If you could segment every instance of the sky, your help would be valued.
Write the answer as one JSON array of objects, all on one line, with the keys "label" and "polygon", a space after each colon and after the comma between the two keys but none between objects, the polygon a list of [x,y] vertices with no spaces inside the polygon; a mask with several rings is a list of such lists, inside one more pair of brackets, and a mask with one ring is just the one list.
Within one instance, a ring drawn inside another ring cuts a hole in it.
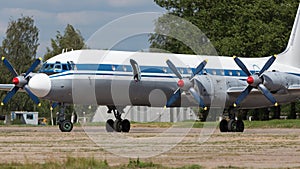
[{"label": "sky", "polygon": [[[166,11],[154,3],[153,0],[88,0],[84,1],[72,0],[23,0],[19,1],[15,0],[0,0],[0,34],[1,42],[5,37],[5,33],[9,20],[15,20],[22,16],[28,16],[33,17],[35,23],[39,30],[39,41],[40,45],[37,52],[38,57],[43,57],[46,51],[46,47],[50,47],[50,39],[55,37],[58,31],[63,32],[67,24],[70,24],[80,31],[85,40],[88,41],[94,33],[111,23],[117,20],[123,19],[127,16],[135,15],[138,13],[147,13],[152,12],[159,13],[163,13]],[[125,41],[120,42],[115,49],[118,50],[127,50],[136,51],[145,48],[150,44],[147,41],[147,36],[137,34],[136,36],[132,36]],[[132,20],[128,22],[126,19],[121,23],[126,23],[130,30],[139,26],[149,24],[143,22],[152,22],[149,20],[140,18],[135,21]],[[118,29],[109,27],[111,35],[118,33]],[[104,39],[98,38],[96,39],[102,42],[109,40],[106,36]],[[98,48],[108,48],[109,46],[104,45]],[[122,25],[118,25],[119,29],[124,26]]]}]

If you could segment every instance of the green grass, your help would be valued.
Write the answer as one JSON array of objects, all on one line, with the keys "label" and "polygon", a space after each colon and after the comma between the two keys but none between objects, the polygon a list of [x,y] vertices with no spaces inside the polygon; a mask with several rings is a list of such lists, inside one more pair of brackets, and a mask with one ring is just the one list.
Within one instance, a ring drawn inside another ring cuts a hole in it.
[{"label": "green grass", "polygon": [[[161,164],[155,164],[151,162],[143,162],[138,159],[136,160],[129,160],[128,164],[125,164],[117,166],[110,166],[105,160],[103,161],[99,161],[93,158],[77,158],[69,157],[63,162],[47,162],[43,164],[35,163],[27,163],[23,164],[19,163],[4,163],[0,164],[0,168],[3,169],[55,169],[59,168],[70,169],[102,169],[120,169],[118,168],[127,169],[138,169],[142,168],[149,169],[167,169],[171,167],[162,166]],[[201,166],[197,165],[188,165],[190,166],[185,166],[177,168],[178,169],[198,169],[202,168]]]},{"label": "green grass", "polygon": [[[246,128],[293,128],[300,128],[300,119],[288,119],[286,120],[282,119],[278,119],[278,120],[258,121],[250,121],[246,120],[244,121],[245,127]],[[165,128],[173,126],[176,127],[189,127],[193,124],[193,128],[203,128],[204,124],[206,126],[216,126],[220,123],[218,122],[202,122],[198,121],[194,122],[188,121],[190,122],[180,122],[176,123],[164,122],[149,122],[143,123],[135,122],[131,124],[136,127],[156,127]]]},{"label": "green grass", "polygon": [[[218,122],[203,122],[197,121],[193,122],[193,121],[178,122],[174,123],[170,122],[137,122],[131,121],[132,127],[148,127],[159,128],[180,127],[189,127],[193,126],[193,128],[201,128],[205,125],[206,126],[216,126],[220,123]],[[250,121],[246,120],[244,121],[245,127],[246,128],[300,128],[300,119],[288,119],[286,120],[282,119],[277,119],[279,120],[258,121]],[[84,125],[91,126],[105,126],[105,122],[100,122],[102,123],[96,122],[98,123],[89,123]],[[11,126],[24,127],[41,127],[38,125],[13,125]],[[81,124],[76,123],[74,126],[80,126]]]},{"label": "green grass", "polygon": [[155,164],[151,162],[143,162],[139,160],[139,158],[136,160],[130,160],[127,166],[125,167],[130,168],[156,168],[154,169],[159,168],[163,168],[163,166],[159,164]]},{"label": "green grass", "polygon": [[259,121],[244,121],[245,124],[245,128],[300,128],[300,120],[298,119],[293,120],[291,119],[285,120],[281,119],[283,120],[277,120]]}]

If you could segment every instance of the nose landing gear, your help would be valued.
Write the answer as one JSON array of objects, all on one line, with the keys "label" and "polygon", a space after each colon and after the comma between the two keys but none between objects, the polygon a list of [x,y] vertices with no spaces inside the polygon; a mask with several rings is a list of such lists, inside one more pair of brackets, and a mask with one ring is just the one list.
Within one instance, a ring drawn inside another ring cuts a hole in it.
[{"label": "nose landing gear", "polygon": [[66,120],[65,117],[65,108],[66,108],[65,104],[62,103],[60,104],[61,108],[58,114],[57,121],[58,126],[59,124],[59,128],[61,132],[71,132],[73,128],[73,124],[70,120]]},{"label": "nose landing gear", "polygon": [[73,127],[73,123],[70,121],[68,120],[64,120],[59,123],[59,128],[61,131],[62,132],[68,132],[72,131]]}]

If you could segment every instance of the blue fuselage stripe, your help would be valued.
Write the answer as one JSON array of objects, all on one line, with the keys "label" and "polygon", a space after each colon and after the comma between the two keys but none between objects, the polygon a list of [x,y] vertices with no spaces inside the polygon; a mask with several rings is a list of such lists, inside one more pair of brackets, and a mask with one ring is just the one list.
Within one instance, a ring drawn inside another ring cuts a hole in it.
[{"label": "blue fuselage stripe", "polygon": [[[132,76],[132,74],[128,74],[132,71],[132,67],[129,65],[102,64],[76,64],[76,70],[73,72],[68,71],[70,70],[64,71],[64,70],[60,72],[53,72],[45,71],[41,70],[40,72],[50,73],[53,74],[49,77],[52,78],[71,75],[92,75],[115,76]],[[172,76],[173,72],[167,67],[151,66],[140,66],[141,74],[142,77],[165,78],[175,78],[176,76]],[[248,76],[241,70],[227,69],[204,69],[203,71],[198,74],[203,74],[205,73],[213,75],[226,76],[244,78]],[[195,68],[190,68],[178,67],[177,69],[184,75],[190,75],[192,71],[193,73],[195,70]],[[294,73],[288,73],[295,75],[300,76],[300,74]],[[249,71],[253,74],[257,72],[255,71],[251,70],[253,71]],[[107,73],[107,72],[111,72],[112,73]],[[125,73],[129,73],[127,74],[123,74]]]}]

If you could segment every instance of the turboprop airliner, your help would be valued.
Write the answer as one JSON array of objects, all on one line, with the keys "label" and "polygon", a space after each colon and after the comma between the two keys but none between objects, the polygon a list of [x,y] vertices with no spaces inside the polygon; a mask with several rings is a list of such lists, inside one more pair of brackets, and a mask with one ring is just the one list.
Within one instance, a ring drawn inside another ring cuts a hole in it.
[{"label": "turboprop airliner", "polygon": [[[295,101],[299,98],[300,90],[300,26],[299,22],[300,8],[298,9],[294,24],[286,50],[279,54],[261,58],[248,58],[213,56],[207,56],[161,53],[137,52],[98,50],[80,50],[65,52],[45,61],[37,73],[32,73],[41,62],[40,58],[35,61],[27,72],[19,75],[6,58],[2,58],[4,64],[13,75],[13,84],[0,84],[0,89],[9,91],[1,104],[6,104],[19,89],[25,91],[35,103],[39,104],[39,99],[48,99],[63,107],[68,104],[104,105],[108,107],[108,113],[114,113],[115,119],[108,119],[106,123],[106,131],[111,132],[130,132],[130,120],[122,119],[123,107],[128,105],[137,106],[168,107],[200,107],[204,109],[223,107],[230,112],[239,109],[250,109],[275,106]],[[244,132],[244,124],[241,119],[237,119],[235,113],[230,113],[229,119],[220,120],[220,132]],[[64,117],[64,107],[58,114],[59,129],[63,132],[70,132],[74,125]]]}]

